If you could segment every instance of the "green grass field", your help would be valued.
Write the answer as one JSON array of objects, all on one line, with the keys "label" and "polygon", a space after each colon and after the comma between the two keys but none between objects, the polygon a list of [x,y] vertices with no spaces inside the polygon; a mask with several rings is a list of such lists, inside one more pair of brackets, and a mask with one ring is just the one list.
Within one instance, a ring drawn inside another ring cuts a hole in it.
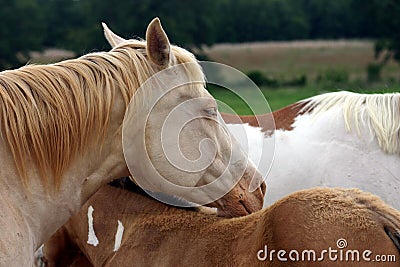
[{"label": "green grass field", "polygon": [[[367,82],[366,68],[368,64],[374,62],[373,52],[373,42],[367,41],[337,40],[339,41],[313,41],[291,42],[277,42],[245,44],[220,44],[204,50],[207,57],[211,60],[232,66],[245,73],[255,70],[261,71],[264,75],[268,76],[289,78],[304,75],[308,76],[306,86],[290,87],[279,87],[275,88],[265,87],[260,88],[267,100],[272,110],[276,110],[302,99],[323,93],[343,90],[364,93],[375,93],[400,92],[400,64],[392,61],[382,70],[382,81],[371,83]],[[217,99],[227,104],[240,114],[248,114],[252,113],[246,104],[232,92],[213,86],[207,86],[210,93]],[[343,72],[349,77],[347,81],[339,83],[332,82],[324,83],[318,82],[317,77],[327,71],[331,70]],[[265,103],[254,98],[252,105]],[[243,88],[243,94],[251,95],[252,93]]]},{"label": "green grass field", "polygon": [[[271,110],[276,110],[283,107],[302,99],[310,97],[319,93],[318,89],[311,87],[305,88],[282,88],[276,89],[260,88],[267,101],[270,106]],[[254,106],[255,105],[264,105],[264,101],[260,99],[255,99],[254,97],[250,97],[253,101],[247,104],[238,96],[231,92],[226,89],[212,87],[208,87],[208,89],[213,96],[218,100],[226,104],[239,114],[243,115],[252,113],[248,105]],[[242,93],[248,96],[252,96],[252,92],[246,89]]]},{"label": "green grass field", "polygon": [[[267,101],[272,111],[277,110],[300,100],[324,93],[336,91],[340,91],[340,89],[324,90],[319,89],[317,85],[309,85],[311,86],[300,87],[269,89],[271,88],[260,88]],[[239,97],[226,89],[217,88],[210,86],[207,88],[213,96],[218,100],[225,103],[237,113],[243,115],[253,114],[253,113],[245,102]],[[381,93],[400,92],[400,84],[397,84],[389,88],[384,86],[372,88],[343,88],[343,90],[361,93]],[[254,102],[250,105],[257,105],[257,103],[264,104],[264,102],[253,98]],[[244,92],[244,94],[251,95],[253,92]]]}]

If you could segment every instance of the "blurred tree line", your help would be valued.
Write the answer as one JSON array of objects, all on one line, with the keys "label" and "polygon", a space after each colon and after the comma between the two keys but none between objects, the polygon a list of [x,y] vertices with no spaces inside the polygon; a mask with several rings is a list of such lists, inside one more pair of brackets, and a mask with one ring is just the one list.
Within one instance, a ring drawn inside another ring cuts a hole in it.
[{"label": "blurred tree line", "polygon": [[23,60],[29,51],[52,47],[66,48],[81,54],[91,51],[109,49],[103,37],[100,22],[104,21],[117,33],[126,38],[137,36],[144,37],[146,26],[152,18],[159,16],[173,43],[186,46],[211,45],[218,42],[242,42],[276,40],[352,38],[377,38],[376,54],[382,58],[393,56],[400,61],[400,0],[394,0],[276,0],[208,0],[190,1],[170,0],[166,1],[154,0],[120,0],[116,1],[74,0],[0,0],[1,5],[0,14],[0,68],[11,68],[24,64]]}]

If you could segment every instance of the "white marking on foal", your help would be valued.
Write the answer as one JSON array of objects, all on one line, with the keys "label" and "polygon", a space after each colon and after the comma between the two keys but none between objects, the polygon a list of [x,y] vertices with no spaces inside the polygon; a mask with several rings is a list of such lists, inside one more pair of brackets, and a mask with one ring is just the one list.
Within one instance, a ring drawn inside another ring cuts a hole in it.
[{"label": "white marking on foal", "polygon": [[119,219],[118,222],[118,226],[115,237],[114,252],[118,251],[118,250],[120,247],[124,230],[124,227],[121,221]]},{"label": "white marking on foal", "polygon": [[93,212],[94,210],[92,206],[89,206],[88,209],[88,237],[87,244],[91,245],[96,246],[100,243],[99,242],[95,233],[93,225]]}]

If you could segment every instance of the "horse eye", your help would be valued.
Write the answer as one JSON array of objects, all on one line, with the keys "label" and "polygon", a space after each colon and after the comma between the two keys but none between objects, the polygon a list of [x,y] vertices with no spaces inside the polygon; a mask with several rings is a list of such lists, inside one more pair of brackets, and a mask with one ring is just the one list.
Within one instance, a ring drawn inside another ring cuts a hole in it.
[{"label": "horse eye", "polygon": [[208,108],[204,110],[205,113],[210,116],[216,116],[217,114],[217,108],[215,107],[211,107],[213,108]]}]

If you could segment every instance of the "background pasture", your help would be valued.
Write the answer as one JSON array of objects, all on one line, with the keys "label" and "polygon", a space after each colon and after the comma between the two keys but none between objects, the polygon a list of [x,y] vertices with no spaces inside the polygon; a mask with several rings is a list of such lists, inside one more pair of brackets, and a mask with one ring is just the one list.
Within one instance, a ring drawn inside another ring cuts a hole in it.
[{"label": "background pasture", "polygon": [[[219,62],[234,67],[246,74],[256,73],[278,82],[274,84],[260,84],[259,86],[269,103],[272,110],[276,110],[302,99],[326,92],[345,90],[364,93],[400,92],[400,65],[392,59],[383,67],[379,80],[369,82],[367,67],[377,61],[374,56],[374,42],[370,40],[306,40],[308,41],[262,42],[231,44],[224,43],[193,50],[201,54],[199,58]],[[208,89],[214,97],[227,104],[240,114],[251,114],[251,111],[243,101],[233,93],[226,89],[208,84]],[[40,53],[31,53],[31,63],[49,63],[75,56],[72,52],[56,49],[51,49]],[[295,81],[304,76],[306,81],[290,84],[290,81]],[[252,95],[251,91],[243,87],[243,94]]]},{"label": "background pasture", "polygon": [[[265,42],[234,44],[219,44],[202,49],[208,59],[232,66],[247,74],[253,74],[258,73],[270,81],[259,85],[273,111],[302,99],[326,92],[344,90],[366,93],[400,92],[400,65],[393,60],[389,60],[381,72],[379,79],[371,81],[368,76],[368,66],[376,62],[374,55],[374,42],[370,40],[311,40],[306,41],[272,42]],[[228,104],[241,114],[250,114],[251,112],[244,102],[226,89],[209,86],[210,92],[218,99]],[[298,77],[304,77],[303,81]],[[249,96],[252,92],[247,92]]]},{"label": "background pasture", "polygon": [[[81,55],[89,52],[109,49],[102,33],[100,22],[104,21],[117,33],[124,37],[144,37],[145,28],[152,18],[159,17],[172,42],[196,52],[200,58],[228,64],[249,75],[261,88],[274,110],[303,98],[328,91],[347,90],[362,92],[382,92],[399,91],[400,85],[399,65],[400,59],[400,2],[396,0],[278,0],[207,0],[191,1],[169,0],[144,0],[140,1],[124,0],[115,1],[77,0],[19,0],[9,1],[1,0],[3,4],[0,10],[0,70],[14,68],[29,63],[46,63]],[[232,105],[239,113],[249,113],[248,109],[226,91],[210,86],[209,90],[218,98]]]}]

